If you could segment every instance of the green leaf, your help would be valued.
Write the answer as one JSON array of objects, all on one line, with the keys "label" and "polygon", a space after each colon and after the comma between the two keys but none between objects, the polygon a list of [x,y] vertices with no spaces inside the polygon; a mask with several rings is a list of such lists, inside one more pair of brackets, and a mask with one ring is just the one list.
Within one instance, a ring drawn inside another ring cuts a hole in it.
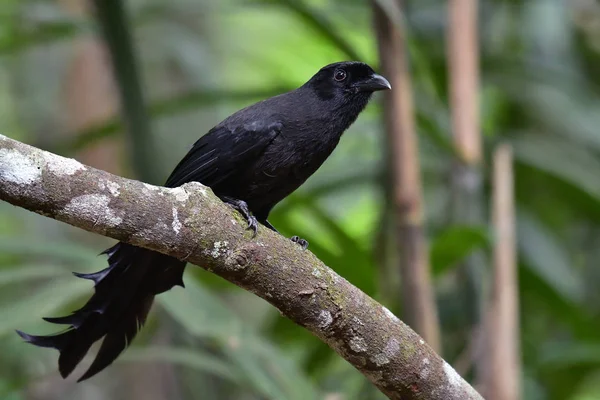
[{"label": "green leaf", "polygon": [[[569,329],[573,336],[579,339],[589,341],[596,340],[600,329],[597,319],[593,318],[585,308],[573,302],[568,298],[564,296],[535,272],[535,269],[528,265],[527,261],[523,261],[519,270],[520,297],[524,305],[531,303],[535,313],[543,313],[560,322]],[[523,326],[529,323],[535,323],[537,319],[531,318],[523,322]],[[537,353],[539,345],[539,338],[537,337],[534,345]]]},{"label": "green leaf", "polygon": [[[43,22],[39,23],[40,15],[39,8],[35,11],[33,18],[25,23],[20,13],[19,7],[23,2],[11,1],[14,5],[7,6],[5,0],[2,6],[0,17],[0,56],[6,55],[28,50],[33,47],[56,43],[62,40],[68,40],[82,34],[88,34],[94,31],[95,27],[88,19],[78,19],[67,16],[56,6],[49,4],[49,13],[54,15],[42,17]],[[160,4],[147,4],[135,17],[136,26],[145,25],[150,22],[154,22],[159,18],[163,21],[167,19],[176,20],[177,15],[172,15],[170,8]]]},{"label": "green leaf", "polygon": [[[226,340],[226,336],[240,336],[244,328],[239,318],[229,309],[222,304],[220,300],[205,289],[198,283],[193,280],[186,279],[186,286],[185,290],[177,287],[158,297],[157,300],[175,320],[177,320],[191,334],[198,337]],[[228,335],[223,337],[224,333]]]},{"label": "green leaf", "polygon": [[10,285],[24,282],[32,280],[43,279],[55,277],[65,272],[65,268],[53,265],[28,265],[20,264],[13,267],[4,268],[0,268],[0,285]]},{"label": "green leaf", "polygon": [[250,341],[244,336],[236,339],[235,344],[226,349],[226,353],[229,357],[242,372],[248,381],[261,393],[271,399],[278,399],[287,398],[285,394],[279,386],[266,368],[262,367],[261,362],[258,358],[253,349],[249,348]]},{"label": "green leaf", "polygon": [[583,285],[577,273],[573,268],[567,252],[563,247],[543,225],[528,213],[523,211],[518,214],[517,226],[518,244],[519,251],[529,268],[549,285],[568,300],[577,303],[581,302],[583,293]]},{"label": "green leaf", "polygon": [[161,347],[151,346],[142,348],[132,347],[119,358],[119,362],[163,362],[180,365],[189,368],[227,380],[237,384],[241,383],[241,378],[238,372],[229,364],[219,358],[196,349],[184,348]]},{"label": "green leaf", "polygon": [[349,59],[358,61],[365,60],[358,53],[351,44],[347,42],[343,35],[331,24],[326,15],[317,11],[301,0],[263,0],[265,3],[276,4],[287,7],[291,11],[298,15],[298,17],[310,27],[320,34],[324,39],[332,44],[345,54]]},{"label": "green leaf", "polygon": [[435,237],[430,248],[430,261],[434,275],[438,276],[443,274],[450,268],[469,256],[472,252],[483,247],[489,247],[491,241],[487,230],[481,227],[467,226],[453,226],[448,228]]},{"label": "green leaf", "polygon": [[68,279],[54,280],[44,286],[33,294],[21,299],[16,299],[11,303],[3,305],[0,309],[0,335],[12,332],[16,329],[24,329],[39,321],[43,316],[52,316],[65,305],[89,292],[90,290],[90,285],[82,280],[69,277]]},{"label": "green leaf", "polygon": [[96,256],[89,248],[69,242],[54,242],[50,241],[42,243],[40,242],[33,242],[29,239],[24,237],[18,237],[0,236],[0,253],[19,256],[41,256],[45,258],[52,258],[69,262],[74,264],[89,265],[96,265],[100,263],[102,259]]},{"label": "green leaf", "polygon": [[[197,109],[198,107],[214,106],[219,103],[233,102],[238,103],[244,103],[250,101],[273,96],[292,89],[288,87],[272,87],[274,88],[243,90],[231,91],[210,89],[192,90],[176,97],[155,101],[149,105],[148,112],[153,118],[157,118]],[[75,138],[54,144],[51,150],[58,153],[71,153],[82,149],[98,141],[114,135],[125,127],[117,116],[115,118],[93,127],[78,133]]]},{"label": "green leaf", "polygon": [[30,47],[67,39],[72,37],[81,31],[81,26],[72,22],[64,22],[48,23],[43,25],[32,31],[27,31],[21,32],[19,29],[6,35],[0,42],[0,56],[24,50]]},{"label": "green leaf", "polygon": [[574,342],[552,342],[544,346],[540,351],[541,357],[539,361],[542,367],[547,368],[553,368],[563,369],[577,367],[582,365],[600,367],[600,343]]},{"label": "green leaf", "polygon": [[[576,72],[548,66],[538,62],[528,66],[529,70],[524,72],[513,70],[513,74],[497,82],[523,109],[534,121],[535,125],[546,132],[559,135],[571,144],[581,145],[600,150],[600,137],[597,131],[600,117],[596,111],[600,104],[600,100],[593,90],[595,89],[585,76],[577,76]],[[525,85],[529,90],[522,90]]]},{"label": "green leaf", "polygon": [[540,169],[560,178],[582,190],[600,201],[600,160],[586,147],[574,145],[572,142],[550,135],[526,134],[520,134],[512,140],[516,160]]}]

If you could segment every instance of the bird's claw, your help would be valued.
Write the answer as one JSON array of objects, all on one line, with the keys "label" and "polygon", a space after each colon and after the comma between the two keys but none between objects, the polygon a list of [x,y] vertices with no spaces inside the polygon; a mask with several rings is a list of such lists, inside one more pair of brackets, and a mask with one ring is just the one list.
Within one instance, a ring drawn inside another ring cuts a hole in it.
[{"label": "bird's claw", "polygon": [[226,197],[223,200],[236,210],[241,213],[244,218],[248,223],[247,230],[252,230],[253,232],[252,239],[257,235],[258,227],[258,222],[256,218],[251,214],[247,204],[245,201]]},{"label": "bird's claw", "polygon": [[251,215],[247,218],[248,222],[248,225],[246,229],[247,230],[251,230],[253,231],[252,238],[253,238],[257,235],[258,227],[258,223],[257,218]]},{"label": "bird's claw", "polygon": [[303,250],[306,250],[308,248],[309,244],[309,242],[308,241],[297,236],[293,236],[289,239],[293,242],[296,243],[301,246]]}]

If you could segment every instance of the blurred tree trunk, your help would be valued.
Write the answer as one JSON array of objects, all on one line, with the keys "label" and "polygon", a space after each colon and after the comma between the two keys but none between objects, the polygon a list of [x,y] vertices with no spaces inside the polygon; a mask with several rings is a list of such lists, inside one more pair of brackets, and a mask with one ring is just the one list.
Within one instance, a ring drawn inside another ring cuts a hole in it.
[{"label": "blurred tree trunk", "polygon": [[[452,181],[453,191],[452,208],[453,222],[462,225],[485,225],[482,186],[482,148],[479,123],[478,84],[479,78],[478,71],[477,0],[450,0],[449,5],[448,40],[449,87],[450,96],[454,145],[457,157],[453,170]],[[474,333],[482,322],[485,302],[485,268],[486,260],[483,252],[475,252],[467,258],[459,273],[463,276],[467,286],[463,292],[465,297],[464,305],[469,316],[470,324]],[[486,363],[482,358],[481,348],[475,348],[476,376],[482,377],[481,366]],[[469,333],[468,337],[477,337]]]},{"label": "blurred tree trunk", "polygon": [[430,275],[427,244],[423,227],[423,205],[417,141],[414,118],[409,70],[405,52],[404,35],[377,4],[373,3],[375,18],[375,28],[378,40],[381,67],[384,74],[391,81],[392,89],[384,98],[384,113],[388,147],[390,152],[390,159],[393,212],[397,245],[400,255],[400,264],[403,310],[406,320],[437,352],[440,348],[438,317]]},{"label": "blurred tree trunk", "polygon": [[[64,89],[65,108],[67,117],[66,123],[68,135],[73,137],[82,131],[108,120],[118,112],[118,98],[113,78],[107,58],[106,50],[102,42],[95,37],[75,38],[75,53],[68,67]],[[121,151],[122,147],[120,138],[113,136],[77,152],[76,157],[87,163],[116,174],[123,174],[120,161],[122,157]]]},{"label": "blurred tree trunk", "polygon": [[158,153],[155,147],[145,103],[143,88],[137,65],[137,59],[131,35],[130,25],[126,6],[122,0],[92,0],[96,17],[109,51],[112,68],[119,92],[121,108],[121,113],[125,122],[129,148],[129,153],[132,158],[131,164],[136,177],[148,183],[156,183],[159,176],[158,166],[154,159]]},{"label": "blurred tree trunk", "polygon": [[493,192],[492,211],[495,236],[494,259],[494,276],[491,299],[487,309],[485,331],[485,351],[488,363],[485,367],[485,374],[482,378],[481,386],[485,397],[489,400],[516,400],[520,398],[519,314],[518,309],[518,292],[516,250],[515,214],[512,159],[512,148],[506,144],[498,147],[494,153],[493,166]]}]

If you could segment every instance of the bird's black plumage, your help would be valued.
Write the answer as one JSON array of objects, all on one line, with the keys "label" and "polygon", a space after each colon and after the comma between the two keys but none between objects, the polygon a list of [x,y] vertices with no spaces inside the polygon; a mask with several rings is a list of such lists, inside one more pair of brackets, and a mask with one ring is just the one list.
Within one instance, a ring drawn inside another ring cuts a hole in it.
[{"label": "bird's black plumage", "polygon": [[[325,66],[304,85],[293,91],[261,101],[235,113],[220,123],[199,139],[170,175],[165,186],[176,187],[191,181],[197,181],[212,188],[215,194],[241,212],[248,219],[249,225],[256,232],[257,221],[274,230],[266,219],[273,207],[302,184],[321,166],[337,145],[343,132],[352,124],[367,104],[373,92],[390,88],[389,83],[362,62],[343,62]],[[155,296],[177,285],[183,286],[182,276],[186,263],[168,256],[124,243],[118,243],[105,251],[110,266],[96,273],[75,275],[95,282],[94,294],[82,308],[65,317],[45,319],[50,322],[70,326],[67,330],[52,336],[36,336],[18,332],[25,340],[39,346],[59,349],[59,371],[63,377],[69,376],[95,341],[105,338],[93,363],[80,380],[91,377],[112,363],[134,338],[147,316]],[[306,242],[294,236],[293,240],[305,247]]]}]

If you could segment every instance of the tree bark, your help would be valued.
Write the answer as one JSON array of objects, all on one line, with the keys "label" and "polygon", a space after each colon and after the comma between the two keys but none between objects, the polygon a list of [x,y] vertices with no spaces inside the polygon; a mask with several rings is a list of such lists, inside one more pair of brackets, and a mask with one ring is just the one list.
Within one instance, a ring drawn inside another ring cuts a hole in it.
[{"label": "tree bark", "polygon": [[313,254],[287,239],[261,226],[256,237],[250,240],[244,219],[215,197],[210,188],[194,182],[172,189],[154,186],[120,177],[38,149],[0,135],[0,200],[89,231],[166,254],[200,266],[261,297],[280,310],[283,315],[312,332],[348,361],[391,399],[464,400],[483,398],[465,381],[412,330],[381,305],[323,264]]}]

